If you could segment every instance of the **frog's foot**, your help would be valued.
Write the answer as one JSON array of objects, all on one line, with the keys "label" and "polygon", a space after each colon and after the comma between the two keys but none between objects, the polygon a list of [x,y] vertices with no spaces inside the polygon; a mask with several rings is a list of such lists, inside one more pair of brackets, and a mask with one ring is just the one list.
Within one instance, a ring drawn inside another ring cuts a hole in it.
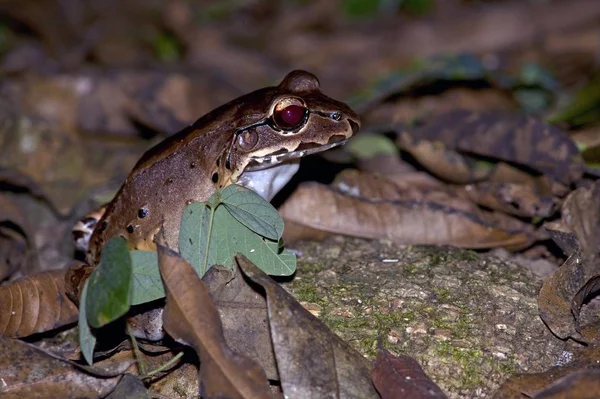
[{"label": "frog's foot", "polygon": [[75,224],[72,229],[73,242],[78,251],[87,252],[89,247],[89,242],[93,232],[98,222],[104,214],[106,209],[106,205],[89,213]]}]

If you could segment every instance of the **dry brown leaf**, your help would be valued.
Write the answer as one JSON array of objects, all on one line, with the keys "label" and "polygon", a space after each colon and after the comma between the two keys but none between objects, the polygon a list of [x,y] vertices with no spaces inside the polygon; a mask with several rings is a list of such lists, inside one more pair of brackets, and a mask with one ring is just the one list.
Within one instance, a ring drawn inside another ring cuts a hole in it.
[{"label": "dry brown leaf", "polygon": [[586,298],[600,289],[600,250],[598,246],[600,239],[600,182],[596,182],[589,188],[583,187],[579,188],[570,194],[565,200],[562,207],[562,218],[560,222],[548,224],[547,228],[551,231],[555,240],[569,256],[565,262],[543,285],[538,300],[538,304],[541,317],[555,335],[564,339],[570,337],[577,339],[581,339],[579,324],[579,315],[581,307]]},{"label": "dry brown leaf", "polygon": [[166,292],[166,305],[163,316],[164,328],[177,341],[193,347],[201,360],[200,377],[201,395],[206,397],[251,398],[270,398],[269,386],[264,371],[250,359],[230,349],[225,340],[219,314],[206,287],[189,264],[175,252],[158,244],[159,265]]},{"label": "dry brown leaf", "polygon": [[424,399],[446,399],[447,397],[439,387],[427,376],[418,362],[413,358],[407,355],[399,356],[395,356],[385,349],[380,348],[372,370],[371,375],[374,384],[382,399],[399,399],[403,398]]},{"label": "dry brown leaf", "polygon": [[238,268],[251,280],[265,289],[267,300],[270,326],[283,392],[286,397],[301,398],[379,398],[371,382],[368,363],[365,358],[334,334],[319,320],[297,302],[289,293],[240,253],[235,257]]},{"label": "dry brown leaf", "polygon": [[507,92],[494,88],[471,89],[458,86],[465,82],[454,82],[454,86],[440,93],[419,96],[419,94],[410,92],[405,95],[398,96],[396,92],[392,97],[394,102],[387,102],[378,105],[361,118],[366,129],[373,125],[378,126],[395,126],[438,117],[448,112],[458,109],[465,109],[473,111],[488,111],[493,110],[506,112],[515,110],[517,105]]},{"label": "dry brown leaf", "polygon": [[555,213],[559,205],[559,198],[549,195],[539,195],[532,186],[510,183],[478,183],[467,185],[459,189],[459,195],[462,194],[472,201],[491,209],[502,211],[509,214],[525,217],[549,217]]},{"label": "dry brown leaf", "polygon": [[1,281],[12,275],[15,271],[26,268],[24,266],[27,262],[38,263],[30,242],[30,235],[33,230],[23,212],[19,207],[15,200],[7,196],[0,194],[0,281]]},{"label": "dry brown leaf", "polygon": [[66,361],[60,360],[41,351],[33,346],[15,339],[0,336],[0,351],[2,355],[0,359],[0,396],[4,399],[43,398],[101,398],[111,392],[120,380],[120,375],[102,378],[83,371]]},{"label": "dry brown leaf", "polygon": [[412,197],[383,183],[375,177],[366,175],[352,185],[338,180],[335,188],[313,183],[301,185],[280,209],[280,213],[285,220],[305,225],[310,227],[335,233],[367,238],[386,239],[405,244],[443,244],[473,248],[485,248],[501,246],[513,248],[527,246],[542,236],[529,225],[506,215],[479,210],[471,203],[449,195],[444,192],[413,192]]},{"label": "dry brown leaf", "polygon": [[596,369],[581,370],[570,374],[560,379],[534,396],[534,399],[598,399],[600,392],[600,369]]},{"label": "dry brown leaf", "polygon": [[216,266],[209,269],[202,279],[208,289],[215,303],[218,307],[225,338],[227,343],[233,350],[244,354],[258,363],[264,370],[269,380],[279,380],[279,376],[272,344],[267,314],[267,305],[264,296],[248,283],[241,273],[235,273],[228,269],[220,266]]},{"label": "dry brown leaf", "polygon": [[584,164],[580,153],[572,139],[563,131],[556,127],[542,122],[531,117],[496,114],[489,112],[454,111],[436,119],[431,123],[413,131],[413,137],[418,137],[420,141],[439,142],[451,149],[524,166],[547,175],[564,184],[569,184],[581,179],[584,169]]},{"label": "dry brown leaf", "polygon": [[77,321],[78,308],[66,297],[64,279],[65,270],[54,270],[18,279],[0,287],[0,302],[2,306],[0,310],[0,335],[12,337],[22,337],[36,333],[50,330]]},{"label": "dry brown leaf", "polygon": [[312,228],[306,226],[292,221],[286,220],[285,227],[282,238],[286,245],[289,245],[299,241],[306,240],[310,240],[319,241],[323,240],[331,234],[326,231]]},{"label": "dry brown leaf", "polygon": [[[523,374],[518,374],[511,377],[495,392],[493,399],[520,399],[524,397],[545,398],[587,398],[586,393],[591,389],[596,396],[590,396],[589,398],[597,398],[600,391],[596,388],[598,381],[598,359],[600,355],[600,347],[594,347],[582,348],[572,353],[572,359],[565,364],[553,367],[543,373]],[[593,371],[596,380],[588,379],[590,375],[586,371]],[[578,380],[582,383],[580,387],[572,383]],[[560,396],[551,396],[556,394]]]},{"label": "dry brown leaf", "polygon": [[108,399],[120,399],[124,398],[131,399],[150,399],[151,397],[145,387],[143,382],[138,378],[130,374],[125,374],[121,379],[116,387],[112,393],[105,398]]},{"label": "dry brown leaf", "polygon": [[460,154],[440,141],[416,139],[413,137],[419,137],[405,132],[398,134],[397,144],[408,152],[423,166],[437,176],[447,181],[455,183],[470,183],[484,180],[493,174],[493,166],[486,164],[475,165],[475,158]]}]

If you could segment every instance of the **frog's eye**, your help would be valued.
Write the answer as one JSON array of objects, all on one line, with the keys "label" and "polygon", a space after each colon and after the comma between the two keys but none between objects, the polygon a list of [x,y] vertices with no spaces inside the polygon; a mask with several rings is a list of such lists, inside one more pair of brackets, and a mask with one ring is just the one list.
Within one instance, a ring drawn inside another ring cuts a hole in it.
[{"label": "frog's eye", "polygon": [[241,131],[237,136],[237,143],[240,149],[245,150],[243,151],[248,151],[252,150],[258,141],[258,134],[255,129],[251,128]]},{"label": "frog's eye", "polygon": [[292,130],[297,128],[305,123],[309,112],[302,102],[298,99],[291,98],[291,99],[282,100],[276,105],[274,113],[274,121],[277,126],[278,127],[283,130]]}]

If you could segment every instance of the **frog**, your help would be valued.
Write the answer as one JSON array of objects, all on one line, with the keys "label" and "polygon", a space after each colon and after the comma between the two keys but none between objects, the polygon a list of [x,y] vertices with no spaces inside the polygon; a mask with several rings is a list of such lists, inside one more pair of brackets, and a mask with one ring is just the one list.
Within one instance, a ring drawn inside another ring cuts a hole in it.
[{"label": "frog", "polygon": [[179,132],[170,136],[143,154],[113,199],[108,205],[81,220],[72,232],[76,247],[86,254],[84,263],[71,268],[66,277],[67,292],[70,298],[77,301],[85,279],[98,264],[104,244],[113,237],[123,237],[130,249],[156,251],[155,237],[160,230],[167,247],[177,248],[181,218],[185,207],[194,202],[205,201],[218,190],[233,184],[239,184],[256,192],[269,202],[298,171],[300,158],[342,145],[360,129],[360,118],[347,104],[322,94],[317,76],[305,71],[296,70],[287,74],[279,85],[260,89],[235,99],[213,110]]}]

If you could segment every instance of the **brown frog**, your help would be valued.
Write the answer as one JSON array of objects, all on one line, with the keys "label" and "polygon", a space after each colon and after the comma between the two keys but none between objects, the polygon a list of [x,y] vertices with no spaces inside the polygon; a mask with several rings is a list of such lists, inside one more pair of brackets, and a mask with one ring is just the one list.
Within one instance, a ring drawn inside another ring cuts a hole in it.
[{"label": "brown frog", "polygon": [[[86,262],[93,267],[97,265],[103,245],[112,237],[123,236],[131,249],[155,250],[154,236],[163,225],[167,244],[177,249],[180,222],[183,210],[191,202],[207,200],[216,190],[235,182],[254,190],[269,201],[284,186],[298,169],[299,158],[312,153],[323,151],[343,143],[360,129],[359,117],[345,104],[321,94],[317,78],[306,71],[292,71],[278,86],[264,88],[242,96],[210,112],[187,128],[163,141],[142,156],[112,201],[107,206],[97,222],[97,216],[85,218],[74,232],[76,247],[87,251]],[[72,272],[67,278],[67,289],[72,296],[78,296],[83,278],[74,278]]]}]

